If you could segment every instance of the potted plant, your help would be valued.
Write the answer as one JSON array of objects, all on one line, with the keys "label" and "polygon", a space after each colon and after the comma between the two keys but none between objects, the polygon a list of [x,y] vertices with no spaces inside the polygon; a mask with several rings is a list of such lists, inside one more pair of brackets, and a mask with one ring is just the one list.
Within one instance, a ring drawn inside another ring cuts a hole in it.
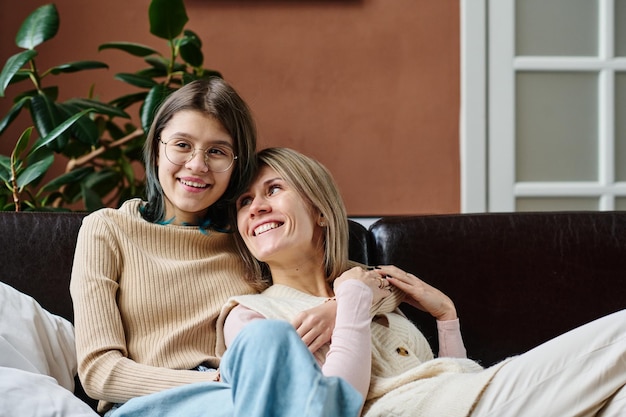
[{"label": "potted plant", "polygon": [[[90,211],[107,206],[117,206],[129,198],[143,195],[142,169],[141,150],[153,114],[163,98],[179,87],[195,79],[212,76],[222,76],[219,72],[203,67],[202,41],[194,32],[185,29],[188,19],[183,0],[151,0],[148,12],[151,34],[167,41],[168,51],[167,57],[149,46],[124,41],[110,42],[99,46],[99,50],[116,49],[144,60],[146,67],[133,73],[119,73],[114,76],[136,90],[105,103],[92,96],[93,89],[84,97],[76,97],[60,102],[58,86],[47,84],[56,75],[108,68],[108,64],[98,61],[77,61],[61,64],[42,71],[37,66],[38,46],[54,37],[59,29],[59,14],[54,4],[44,5],[32,12],[23,22],[16,36],[16,45],[24,50],[8,58],[0,74],[0,97],[4,97],[7,89],[15,84],[30,81],[34,88],[17,96],[8,112],[0,121],[0,137],[23,110],[29,113],[32,125],[26,127],[16,142],[10,155],[0,155],[0,210],[65,210],[82,203],[81,209]],[[43,179],[58,156],[68,161],[65,172],[43,184]],[[126,109],[140,103],[139,126],[135,125]],[[31,144],[34,130],[40,136]]]}]

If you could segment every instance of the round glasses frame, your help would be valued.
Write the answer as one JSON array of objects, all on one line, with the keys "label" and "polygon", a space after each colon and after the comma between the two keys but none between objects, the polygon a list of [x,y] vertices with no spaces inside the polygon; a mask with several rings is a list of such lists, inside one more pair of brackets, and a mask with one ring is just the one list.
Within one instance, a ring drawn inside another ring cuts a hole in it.
[{"label": "round glasses frame", "polygon": [[167,159],[172,163],[178,166],[183,166],[192,160],[196,155],[196,151],[202,151],[204,157],[203,161],[205,165],[210,171],[219,173],[228,171],[233,165],[238,156],[233,154],[230,150],[223,152],[224,156],[224,161],[219,161],[220,164],[225,163],[228,157],[230,160],[225,168],[216,169],[211,165],[218,162],[212,155],[206,152],[220,147],[213,146],[206,149],[198,148],[193,147],[189,141],[182,140],[177,143],[186,143],[190,148],[181,148],[177,150],[173,147],[177,144],[167,145],[175,139],[170,139],[167,143],[160,138],[158,139],[165,147],[164,153]]}]

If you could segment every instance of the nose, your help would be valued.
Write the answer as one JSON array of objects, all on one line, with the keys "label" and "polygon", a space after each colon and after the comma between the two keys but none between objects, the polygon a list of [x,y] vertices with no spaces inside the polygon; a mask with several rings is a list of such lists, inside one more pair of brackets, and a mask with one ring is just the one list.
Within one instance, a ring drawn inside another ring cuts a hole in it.
[{"label": "nose", "polygon": [[195,171],[206,172],[209,170],[206,158],[206,153],[202,150],[194,149],[192,155],[185,165],[186,166]]},{"label": "nose", "polygon": [[265,213],[270,212],[271,208],[266,199],[261,196],[256,196],[251,202],[249,206],[249,213],[251,217]]}]

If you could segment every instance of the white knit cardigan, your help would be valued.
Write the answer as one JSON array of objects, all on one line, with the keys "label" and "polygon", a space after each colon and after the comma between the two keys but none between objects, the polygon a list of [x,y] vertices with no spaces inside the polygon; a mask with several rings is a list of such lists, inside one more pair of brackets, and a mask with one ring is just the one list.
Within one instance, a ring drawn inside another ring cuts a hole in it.
[{"label": "white knit cardigan", "polygon": [[[417,417],[421,416],[464,417],[469,415],[474,404],[500,366],[484,369],[473,360],[454,358],[435,358],[428,342],[418,329],[398,311],[376,315],[372,322],[372,370],[370,387],[363,411],[363,417],[385,417],[396,416]],[[327,298],[316,297],[282,285],[274,285],[261,294],[237,296],[230,299],[223,309],[218,320],[218,341],[217,354],[224,353],[223,323],[228,313],[239,304],[256,311],[269,319],[289,320],[302,311],[323,303]],[[317,360],[323,364],[330,346],[326,345],[315,353]]]}]

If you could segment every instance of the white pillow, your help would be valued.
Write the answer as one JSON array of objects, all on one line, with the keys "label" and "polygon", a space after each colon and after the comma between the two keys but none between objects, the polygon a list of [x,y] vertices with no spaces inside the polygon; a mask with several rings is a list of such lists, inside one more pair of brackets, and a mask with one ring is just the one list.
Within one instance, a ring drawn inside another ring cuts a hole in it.
[{"label": "white pillow", "polygon": [[0,281],[0,366],[12,368],[52,377],[63,387],[72,392],[74,388],[74,379],[77,369],[77,363],[73,327],[70,322],[59,316],[52,314],[44,309],[31,297]]},{"label": "white pillow", "polygon": [[0,416],[39,417],[98,417],[98,414],[85,403],[76,397],[73,393],[62,387],[51,377],[13,368],[0,367]]}]

